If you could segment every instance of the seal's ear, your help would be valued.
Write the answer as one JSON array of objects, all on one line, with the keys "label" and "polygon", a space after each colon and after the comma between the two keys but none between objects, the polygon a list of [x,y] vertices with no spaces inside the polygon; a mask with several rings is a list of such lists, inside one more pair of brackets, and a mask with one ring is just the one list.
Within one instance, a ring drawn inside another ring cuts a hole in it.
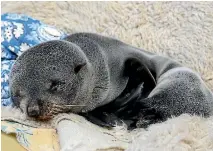
[{"label": "seal's ear", "polygon": [[74,71],[76,75],[86,64],[87,63],[83,63],[81,64],[77,64],[79,65],[75,66]]},{"label": "seal's ear", "polygon": [[124,71],[124,75],[129,77],[129,78],[133,84],[135,83],[137,85],[143,82],[143,93],[144,97],[145,97],[153,90],[156,85],[156,81],[152,73],[146,65],[144,64],[139,60],[135,58],[130,58],[126,60],[125,65]]}]

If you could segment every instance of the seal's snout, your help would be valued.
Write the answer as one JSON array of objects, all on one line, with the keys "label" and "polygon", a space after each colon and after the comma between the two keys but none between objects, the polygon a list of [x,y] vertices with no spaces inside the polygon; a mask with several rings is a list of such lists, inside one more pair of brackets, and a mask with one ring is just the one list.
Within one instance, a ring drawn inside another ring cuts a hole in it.
[{"label": "seal's snout", "polygon": [[28,106],[27,109],[27,113],[29,117],[35,117],[36,118],[40,116],[40,111],[39,106]]},{"label": "seal's snout", "polygon": [[27,102],[29,103],[26,109],[27,115],[32,118],[36,120],[40,120],[45,121],[52,119],[53,117],[57,112],[54,112],[52,107],[50,103],[49,105],[48,102],[44,103],[43,104],[41,100],[34,101],[36,100],[32,101]]}]

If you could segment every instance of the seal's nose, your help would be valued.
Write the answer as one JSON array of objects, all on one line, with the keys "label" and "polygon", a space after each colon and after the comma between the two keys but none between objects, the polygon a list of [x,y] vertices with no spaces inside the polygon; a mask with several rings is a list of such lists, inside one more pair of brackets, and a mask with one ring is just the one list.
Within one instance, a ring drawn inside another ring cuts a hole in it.
[{"label": "seal's nose", "polygon": [[40,114],[39,106],[28,106],[27,108],[27,112],[28,116],[33,117],[38,117]]}]

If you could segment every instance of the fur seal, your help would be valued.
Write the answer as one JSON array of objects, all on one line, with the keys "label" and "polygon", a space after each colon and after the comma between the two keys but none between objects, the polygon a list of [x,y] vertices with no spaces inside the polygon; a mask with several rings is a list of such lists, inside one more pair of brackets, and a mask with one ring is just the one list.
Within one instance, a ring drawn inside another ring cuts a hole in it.
[{"label": "fur seal", "polygon": [[146,127],[154,123],[163,121],[172,116],[177,116],[184,113],[194,114],[206,117],[213,114],[213,95],[197,73],[168,58],[139,49],[124,43],[116,39],[91,33],[78,33],[68,36],[62,40],[55,40],[42,43],[27,50],[18,58],[13,67],[10,76],[10,86],[12,98],[15,106],[20,108],[31,117],[43,120],[51,118],[56,114],[63,112],[71,112],[79,114],[85,117],[90,121],[98,125],[110,127],[116,123],[121,121],[126,123],[129,128],[142,127]]}]

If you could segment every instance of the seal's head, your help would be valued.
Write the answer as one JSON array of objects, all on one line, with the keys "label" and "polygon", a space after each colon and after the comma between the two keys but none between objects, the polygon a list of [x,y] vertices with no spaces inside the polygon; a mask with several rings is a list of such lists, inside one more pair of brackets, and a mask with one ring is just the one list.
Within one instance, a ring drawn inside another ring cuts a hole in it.
[{"label": "seal's head", "polygon": [[12,98],[15,106],[20,108],[24,112],[28,114],[28,116],[40,119],[46,119],[50,118],[55,114],[61,112],[65,112],[71,109],[75,113],[80,112],[88,102],[90,98],[88,98],[93,80],[91,79],[93,74],[93,70],[87,58],[80,48],[76,45],[70,42],[65,41],[61,40],[56,40],[43,43],[31,48],[25,52],[18,58],[13,67],[10,76],[10,86]]}]

